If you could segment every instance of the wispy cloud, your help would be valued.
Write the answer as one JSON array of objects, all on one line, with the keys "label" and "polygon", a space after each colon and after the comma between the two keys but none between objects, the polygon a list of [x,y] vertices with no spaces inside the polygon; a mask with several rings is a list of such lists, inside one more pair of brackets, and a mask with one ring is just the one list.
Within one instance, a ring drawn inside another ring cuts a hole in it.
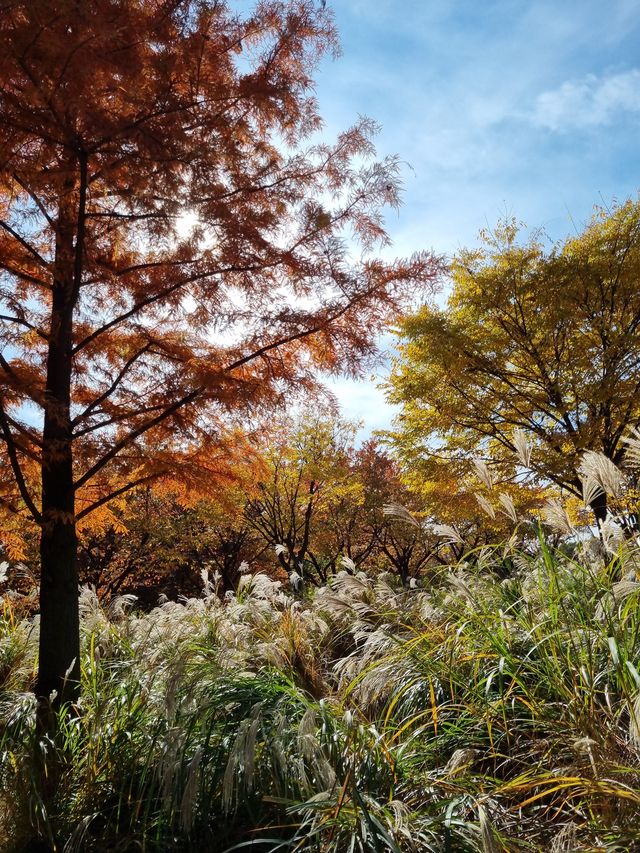
[{"label": "wispy cloud", "polygon": [[[344,57],[335,64],[325,60],[319,72],[317,92],[329,140],[361,113],[380,121],[382,130],[376,141],[380,155],[400,154],[405,188],[402,210],[388,213],[387,226],[395,245],[382,253],[388,260],[424,248],[451,255],[464,246],[475,246],[479,228],[493,226],[499,217],[512,214],[534,227],[543,227],[552,239],[560,239],[589,218],[595,200],[634,195],[638,188],[637,122],[640,118],[640,65],[637,48],[640,31],[638,0],[529,0],[486,0],[440,0],[434,4],[418,0],[326,0],[334,8],[344,47]],[[343,380],[331,386],[348,417],[365,419],[368,430],[387,425],[393,413],[374,384]]]},{"label": "wispy cloud", "polygon": [[566,81],[557,89],[544,92],[537,97],[532,118],[535,124],[555,130],[595,127],[610,124],[624,113],[640,113],[640,70],[634,68],[625,72],[599,76],[590,74],[577,81]]}]

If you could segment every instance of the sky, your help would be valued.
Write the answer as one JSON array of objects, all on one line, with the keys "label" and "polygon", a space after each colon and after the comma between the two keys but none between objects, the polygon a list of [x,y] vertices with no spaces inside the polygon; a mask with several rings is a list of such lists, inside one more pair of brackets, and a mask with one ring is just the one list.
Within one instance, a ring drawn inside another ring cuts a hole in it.
[{"label": "sky", "polygon": [[[328,138],[351,124],[359,114],[375,119],[383,127],[377,139],[379,155],[398,154],[403,161],[404,203],[398,214],[392,212],[386,221],[395,254],[402,257],[422,248],[451,256],[459,248],[478,243],[478,231],[511,214],[531,228],[543,228],[554,241],[580,230],[588,222],[594,205],[636,196],[640,187],[640,0],[554,0],[484,0],[327,0],[334,10],[344,54],[337,60],[323,62],[316,75],[317,92]],[[388,426],[393,413],[376,384],[386,372],[384,367],[377,371],[378,379],[355,383],[343,379],[330,383],[346,417],[365,421],[361,436]]]}]

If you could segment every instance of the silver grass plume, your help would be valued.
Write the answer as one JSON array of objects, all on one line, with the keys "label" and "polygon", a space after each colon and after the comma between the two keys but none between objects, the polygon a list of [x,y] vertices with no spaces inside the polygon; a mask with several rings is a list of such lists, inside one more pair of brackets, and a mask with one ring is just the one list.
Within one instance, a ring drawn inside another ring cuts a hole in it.
[{"label": "silver grass plume", "polygon": [[275,718],[271,737],[269,740],[270,750],[276,765],[283,776],[286,777],[289,769],[289,763],[283,745],[283,737],[288,725],[288,721],[282,713],[278,713]]},{"label": "silver grass plume", "polygon": [[319,747],[312,761],[314,772],[317,779],[324,785],[327,790],[334,790],[337,779],[335,771],[327,759],[322,753]]},{"label": "silver grass plume", "polygon": [[605,546],[611,553],[616,554],[626,541],[623,529],[614,519],[612,515],[608,513],[600,528],[603,542]]},{"label": "silver grass plume", "polygon": [[581,477],[582,489],[582,500],[585,507],[589,507],[598,496],[604,493],[604,491],[598,482],[594,479],[590,477]]},{"label": "silver grass plume", "polygon": [[572,535],[574,530],[566,510],[560,501],[556,499],[548,499],[542,507],[542,513],[545,521],[554,531],[567,535]]},{"label": "silver grass plume", "polygon": [[189,830],[193,826],[194,810],[197,800],[200,778],[200,766],[203,753],[203,746],[199,744],[188,764],[186,781],[180,805],[180,821],[183,828]]},{"label": "silver grass plume", "polygon": [[512,498],[508,494],[502,493],[497,497],[502,505],[504,512],[507,516],[514,524],[518,524],[518,516]]},{"label": "silver grass plume", "polygon": [[629,465],[636,467],[640,467],[640,431],[637,427],[633,427],[630,434],[622,438],[622,442],[626,444],[627,448],[625,454],[625,462]]},{"label": "silver grass plume", "polygon": [[322,803],[328,801],[331,797],[330,791],[322,791],[308,798],[306,801],[307,804]]},{"label": "silver grass plume", "polygon": [[513,433],[512,438],[517,457],[524,467],[530,468],[531,457],[532,453],[532,446],[525,431],[518,427]]},{"label": "silver grass plume", "polygon": [[209,577],[209,571],[206,566],[201,569],[200,574],[203,586],[203,593],[205,596],[211,594],[214,590],[213,585]]},{"label": "silver grass plume", "polygon": [[385,504],[383,507],[383,512],[384,516],[395,518],[401,520],[419,528],[420,524],[410,512],[402,505],[394,502],[394,503]]},{"label": "silver grass plume", "polygon": [[449,572],[447,576],[447,580],[456,591],[460,593],[461,597],[467,601],[472,606],[476,604],[476,598],[467,583],[461,571],[459,569],[457,573]]},{"label": "silver grass plume", "polygon": [[622,569],[624,573],[624,580],[636,581],[640,577],[640,550],[638,547],[637,537],[635,543],[618,552],[622,558]]},{"label": "silver grass plume", "polygon": [[401,834],[411,842],[412,840],[412,834],[411,830],[412,824],[410,811],[406,804],[398,800],[390,800],[388,805],[393,814],[393,829],[395,833]]},{"label": "silver grass plume", "polygon": [[615,498],[619,498],[624,490],[624,476],[618,467],[605,454],[595,451],[586,451],[582,457],[578,470],[583,486],[583,496],[585,504],[590,504],[594,498],[603,492]]},{"label": "silver grass plume", "polygon": [[518,552],[519,539],[517,531],[514,530],[509,538],[505,543],[503,549],[503,559],[513,558]]},{"label": "silver grass plume", "polygon": [[98,633],[101,628],[109,628],[108,615],[104,611],[98,598],[95,587],[90,585],[84,585],[80,588],[78,604],[80,619],[85,630],[89,633]]},{"label": "silver grass plume", "polygon": [[571,822],[562,827],[553,840],[550,849],[550,853],[571,853],[579,849],[577,826],[575,823]]},{"label": "silver grass plume", "polygon": [[[225,771],[223,778],[222,789],[222,807],[223,813],[228,813],[232,810],[234,787],[239,762],[238,757],[237,750],[235,746],[229,756]],[[242,730],[240,727],[238,734],[238,738]]]},{"label": "silver grass plume", "polygon": [[491,473],[485,461],[477,458],[472,460],[472,461],[477,477],[489,490],[493,490],[494,482]]},{"label": "silver grass plume", "polygon": [[640,746],[640,675],[632,662],[627,660],[625,664],[635,683],[636,692],[634,697],[629,699],[627,703],[630,718],[629,723],[629,737],[637,750]]},{"label": "silver grass plume", "polygon": [[481,494],[476,492],[474,495],[479,505],[484,512],[492,519],[496,519],[496,513],[493,507],[486,497]]},{"label": "silver grass plume", "polygon": [[640,749],[640,689],[633,699],[628,702],[629,712],[629,736],[636,749]]},{"label": "silver grass plume", "polygon": [[256,714],[247,731],[244,747],[244,765],[245,783],[247,790],[251,790],[253,787],[255,771],[255,752],[257,735],[261,722],[260,716]]},{"label": "silver grass plume", "polygon": [[492,563],[494,554],[493,549],[482,546],[477,553],[476,560],[476,566],[480,569],[488,568]]},{"label": "silver grass plume", "polygon": [[326,789],[330,790],[335,786],[336,780],[335,772],[329,763],[316,736],[318,725],[316,714],[314,708],[308,708],[299,722],[297,736],[298,749],[302,758],[311,763],[315,776]]},{"label": "silver grass plume", "polygon": [[450,774],[454,774],[463,769],[469,768],[473,763],[477,757],[478,753],[477,749],[469,747],[455,749],[444,768],[445,773]]},{"label": "silver grass plume", "polygon": [[604,620],[608,614],[609,608],[618,605],[630,596],[636,593],[640,590],[640,583],[630,579],[624,579],[615,583],[611,588],[610,592],[604,595],[599,602],[594,613],[595,618],[600,621]]},{"label": "silver grass plume", "polygon": [[174,806],[175,781],[181,767],[181,755],[183,755],[185,734],[178,726],[171,726],[165,733],[162,743],[156,773],[165,804],[170,807]]},{"label": "silver grass plume", "polygon": [[87,849],[85,845],[85,841],[90,824],[100,816],[100,812],[94,812],[85,816],[76,826],[66,842],[62,853],[81,853],[81,851]]},{"label": "silver grass plume", "polygon": [[512,560],[517,569],[522,573],[528,574],[531,569],[531,559],[528,555],[524,554],[520,551],[516,550],[510,554]]},{"label": "silver grass plume", "polygon": [[480,837],[482,850],[483,853],[500,853],[502,847],[497,844],[493,829],[485,811],[484,805],[478,804],[478,810]]},{"label": "silver grass plume", "polygon": [[340,563],[343,568],[352,573],[356,571],[356,565],[354,560],[345,555],[340,558]]},{"label": "silver grass plume", "polygon": [[297,734],[298,748],[301,753],[307,760],[312,760],[318,748],[318,742],[316,736],[317,723],[314,708],[308,708],[305,712],[300,721]]},{"label": "silver grass plume", "polygon": [[464,541],[457,529],[453,526],[445,524],[432,524],[429,529],[432,534],[443,539],[446,544],[459,544],[463,545]]},{"label": "silver grass plume", "polygon": [[249,791],[253,788],[255,768],[255,754],[256,740],[261,721],[260,712],[263,704],[259,702],[251,709],[250,716],[240,723],[235,740],[229,755],[223,779],[222,792],[222,809],[227,813],[232,809],[234,789],[236,791],[241,771],[243,773],[245,790]]}]

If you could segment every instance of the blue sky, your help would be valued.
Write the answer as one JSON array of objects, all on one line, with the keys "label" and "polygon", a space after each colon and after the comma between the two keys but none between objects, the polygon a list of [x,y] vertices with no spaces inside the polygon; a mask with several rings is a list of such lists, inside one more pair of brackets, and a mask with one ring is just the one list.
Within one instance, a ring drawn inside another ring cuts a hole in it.
[{"label": "blue sky", "polygon": [[[335,62],[324,62],[316,76],[318,95],[328,137],[349,125],[361,113],[383,125],[378,140],[379,154],[396,153],[406,162],[404,204],[399,214],[391,213],[387,222],[397,255],[425,248],[448,254],[476,242],[479,229],[510,213],[531,227],[544,227],[552,239],[559,239],[585,224],[595,203],[635,196],[640,188],[640,3],[636,0],[545,2],[441,0],[434,2],[406,0],[332,0],[344,55]],[[365,420],[365,431],[386,426],[392,413],[373,382],[355,384],[340,380],[332,386],[347,416]]]}]

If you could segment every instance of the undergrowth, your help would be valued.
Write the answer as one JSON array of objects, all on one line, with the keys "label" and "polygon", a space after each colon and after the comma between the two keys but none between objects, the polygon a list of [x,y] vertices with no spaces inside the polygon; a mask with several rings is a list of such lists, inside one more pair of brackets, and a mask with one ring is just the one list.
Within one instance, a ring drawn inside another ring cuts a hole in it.
[{"label": "undergrowth", "polygon": [[296,600],[265,576],[244,577],[236,595],[221,602],[208,581],[201,598],[165,603],[144,615],[125,597],[104,608],[90,589],[82,590],[82,693],[77,706],[60,709],[56,736],[42,736],[32,693],[37,643],[37,621],[20,620],[14,598],[5,595],[0,646],[0,843],[5,851],[20,851],[34,837],[60,851],[276,851],[444,853],[515,851],[625,851],[640,849],[640,624],[635,552],[628,550],[611,562],[579,542],[570,554],[541,542],[530,554],[487,550],[431,579],[429,589],[404,589],[390,576],[341,573],[309,600]]}]

